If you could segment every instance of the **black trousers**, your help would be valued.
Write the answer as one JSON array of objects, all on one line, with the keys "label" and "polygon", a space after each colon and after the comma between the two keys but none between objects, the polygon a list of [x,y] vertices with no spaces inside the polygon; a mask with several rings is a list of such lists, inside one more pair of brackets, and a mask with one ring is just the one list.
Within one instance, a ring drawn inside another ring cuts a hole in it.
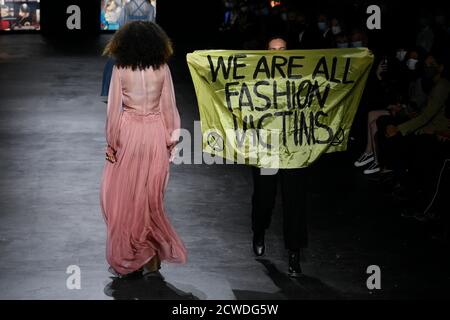
[{"label": "black trousers", "polygon": [[281,183],[283,218],[284,240],[286,249],[297,251],[301,248],[304,248],[308,246],[306,204],[308,187],[309,173],[309,168],[295,169],[279,169],[276,175],[260,175],[260,168],[252,167],[252,171],[254,187],[252,202],[252,228],[253,232],[260,232],[264,231],[270,226],[271,218],[275,203],[278,181],[282,182]]}]

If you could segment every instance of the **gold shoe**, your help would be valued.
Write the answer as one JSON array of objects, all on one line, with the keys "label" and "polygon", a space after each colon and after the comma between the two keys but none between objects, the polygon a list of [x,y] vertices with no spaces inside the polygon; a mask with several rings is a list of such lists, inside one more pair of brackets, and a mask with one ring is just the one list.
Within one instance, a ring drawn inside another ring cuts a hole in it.
[{"label": "gold shoe", "polygon": [[145,266],[146,271],[150,272],[154,272],[158,271],[161,267],[161,262],[158,256],[157,255],[153,257]]}]

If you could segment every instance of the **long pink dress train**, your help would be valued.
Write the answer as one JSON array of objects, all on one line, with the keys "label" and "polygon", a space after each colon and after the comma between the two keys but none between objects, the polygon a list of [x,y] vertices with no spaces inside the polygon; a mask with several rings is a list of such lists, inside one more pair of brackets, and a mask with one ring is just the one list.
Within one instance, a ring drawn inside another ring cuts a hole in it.
[{"label": "long pink dress train", "polygon": [[186,263],[186,249],[165,214],[163,198],[169,171],[169,146],[178,141],[179,135],[180,120],[176,104],[172,79],[168,65],[163,65],[158,69],[148,68],[144,70],[114,67],[109,92],[106,123],[106,141],[116,152],[117,163],[105,162],[100,191],[100,204],[107,227],[106,259],[115,272],[123,275],[138,270],[156,255],[163,261],[178,263]]}]

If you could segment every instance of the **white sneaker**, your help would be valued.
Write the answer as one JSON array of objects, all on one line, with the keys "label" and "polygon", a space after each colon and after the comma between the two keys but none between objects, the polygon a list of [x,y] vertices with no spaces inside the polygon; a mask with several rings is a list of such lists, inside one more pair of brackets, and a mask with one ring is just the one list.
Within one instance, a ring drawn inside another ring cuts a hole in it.
[{"label": "white sneaker", "polygon": [[377,162],[373,162],[368,168],[364,170],[364,174],[367,175],[368,175],[380,172],[382,170]]},{"label": "white sneaker", "polygon": [[375,158],[373,153],[367,154],[369,153],[363,153],[358,160],[354,162],[354,166],[357,167],[361,167],[366,165],[374,161],[375,159]]}]

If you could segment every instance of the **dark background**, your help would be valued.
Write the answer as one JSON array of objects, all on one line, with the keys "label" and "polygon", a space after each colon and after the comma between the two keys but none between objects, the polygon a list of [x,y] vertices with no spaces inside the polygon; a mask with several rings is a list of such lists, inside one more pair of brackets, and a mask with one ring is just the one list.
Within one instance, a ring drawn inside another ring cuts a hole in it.
[{"label": "dark background", "polygon": [[[364,25],[367,18],[366,8],[370,5],[379,5],[382,10],[382,30],[366,30],[372,41],[373,46],[381,46],[392,45],[399,41],[414,40],[404,38],[409,36],[414,37],[418,19],[424,12],[433,14],[444,11],[446,7],[443,1],[426,1],[419,3],[408,1],[370,1],[362,0],[358,1],[350,0],[333,1],[325,0],[307,2],[303,1],[285,0],[282,3],[293,9],[298,9],[305,14],[321,12],[350,19],[355,25]],[[172,39],[180,45],[189,47],[195,44],[204,44],[208,46],[217,46],[221,43],[218,29],[222,20],[222,1],[215,0],[180,1],[166,0],[157,0],[157,21],[166,31]],[[69,39],[84,39],[97,36],[101,33],[100,27],[100,0],[41,0],[41,29],[43,34],[50,37],[57,37]],[[66,25],[67,16],[66,11],[68,6],[74,4],[80,6],[82,14],[82,30],[67,30]]]}]

